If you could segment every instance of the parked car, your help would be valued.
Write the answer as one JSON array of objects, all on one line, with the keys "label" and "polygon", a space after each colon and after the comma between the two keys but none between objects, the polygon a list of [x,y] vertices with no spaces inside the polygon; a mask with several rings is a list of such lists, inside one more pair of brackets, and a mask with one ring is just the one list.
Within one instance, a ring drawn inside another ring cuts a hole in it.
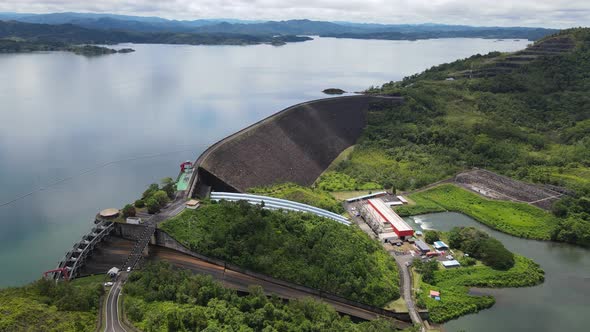
[{"label": "parked car", "polygon": [[104,285],[105,287],[109,287],[113,286],[113,282],[106,282]]},{"label": "parked car", "polygon": [[129,272],[131,272],[131,267],[128,267],[126,271]]}]

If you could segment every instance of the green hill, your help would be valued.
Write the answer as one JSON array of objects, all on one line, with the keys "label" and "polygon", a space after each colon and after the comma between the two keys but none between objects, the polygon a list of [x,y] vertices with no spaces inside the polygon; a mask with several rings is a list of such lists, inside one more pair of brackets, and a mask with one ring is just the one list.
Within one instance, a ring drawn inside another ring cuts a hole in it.
[{"label": "green hill", "polygon": [[379,88],[371,89],[369,93],[402,95],[407,100],[403,106],[372,105],[369,115],[369,123],[354,152],[336,167],[335,171],[347,174],[358,182],[375,182],[385,186],[405,190],[415,189],[473,167],[485,168],[522,180],[564,186],[575,191],[574,195],[559,201],[553,211],[560,219],[560,223],[551,236],[554,240],[590,245],[590,187],[584,176],[590,168],[590,29],[570,29],[542,39],[525,50],[511,54],[489,53],[435,67],[397,82],[390,82]]},{"label": "green hill", "polygon": [[224,260],[254,271],[270,275],[274,277],[328,292],[353,300],[377,306],[382,306],[399,297],[399,278],[396,263],[383,249],[379,243],[370,239],[357,227],[341,225],[335,221],[319,217],[312,214],[281,211],[269,211],[245,202],[233,203],[223,201],[218,204],[206,204],[197,210],[188,210],[162,224],[162,229],[195,252]]}]

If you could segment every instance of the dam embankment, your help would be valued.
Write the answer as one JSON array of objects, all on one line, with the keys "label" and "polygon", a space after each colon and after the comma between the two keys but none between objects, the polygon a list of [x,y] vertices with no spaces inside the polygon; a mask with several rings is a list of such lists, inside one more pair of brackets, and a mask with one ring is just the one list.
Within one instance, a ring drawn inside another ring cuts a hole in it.
[{"label": "dam embankment", "polygon": [[403,102],[402,97],[384,97],[364,95],[354,95],[316,100],[294,105],[221,140],[206,150],[195,162],[196,173],[191,182],[189,196],[205,196],[211,189],[226,191],[243,192],[252,187],[272,185],[276,183],[291,182],[307,186],[312,184],[318,177],[343,150],[356,143],[367,123],[368,108],[371,103],[390,103],[399,104]]}]

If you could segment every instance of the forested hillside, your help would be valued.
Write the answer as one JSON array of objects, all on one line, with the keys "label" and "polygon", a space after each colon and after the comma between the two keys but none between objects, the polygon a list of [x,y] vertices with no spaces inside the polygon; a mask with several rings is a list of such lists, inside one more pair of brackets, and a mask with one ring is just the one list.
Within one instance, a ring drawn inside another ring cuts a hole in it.
[{"label": "forested hillside", "polygon": [[590,62],[590,29],[572,29],[544,39],[525,51],[514,54],[493,53],[485,56],[480,55],[436,67],[398,82],[391,82],[368,92],[401,95],[406,99],[405,105],[392,107],[375,104],[370,111],[369,124],[352,155],[337,166],[336,171],[346,174],[361,183],[376,182],[384,186],[405,190],[415,189],[473,167],[486,168],[521,180],[563,186],[574,192],[554,205],[554,214],[560,218],[560,224],[551,235],[554,240],[590,245],[590,184],[587,177],[590,172]]},{"label": "forested hillside", "polygon": [[100,298],[104,293],[102,282],[105,277],[102,275],[77,279],[75,281],[56,283],[52,280],[41,279],[31,284],[16,288],[6,288],[0,290],[0,332],[6,332],[23,331],[38,332],[46,331],[59,332],[90,331],[95,330],[97,323],[97,316]]},{"label": "forested hillside", "polygon": [[366,331],[383,332],[396,330],[388,320],[381,320],[370,322],[355,323],[347,316],[341,317],[328,305],[308,299],[285,302],[275,297],[267,298],[260,287],[251,286],[248,296],[238,296],[236,291],[224,288],[220,282],[213,281],[209,276],[195,275],[185,270],[174,270],[169,264],[162,263],[147,265],[141,272],[134,272],[125,286],[125,311],[133,323],[143,331],[357,331],[362,332]]},{"label": "forested hillside", "polygon": [[380,244],[372,240],[357,228],[340,224],[335,221],[319,217],[312,214],[281,211],[269,211],[245,202],[233,203],[223,201],[218,204],[206,204],[197,210],[187,210],[180,215],[164,223],[161,228],[195,252],[227,261],[258,272],[270,275],[274,277],[328,292],[353,300],[377,306],[383,306],[390,301],[399,297],[399,277],[395,261],[383,249]]}]

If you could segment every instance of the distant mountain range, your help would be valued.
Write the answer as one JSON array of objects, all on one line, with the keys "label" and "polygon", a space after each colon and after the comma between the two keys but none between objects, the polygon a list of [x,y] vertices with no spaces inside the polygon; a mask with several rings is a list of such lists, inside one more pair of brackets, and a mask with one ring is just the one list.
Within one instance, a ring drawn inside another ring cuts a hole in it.
[{"label": "distant mountain range", "polygon": [[428,24],[382,24],[301,20],[275,21],[257,21],[226,19],[170,20],[158,17],[147,17],[107,14],[85,13],[60,13],[44,14],[0,13],[0,20],[39,24],[61,25],[66,24],[94,30],[122,31],[129,32],[158,33],[224,34],[235,34],[257,36],[290,35],[315,35],[340,38],[382,39],[397,40],[464,37],[485,38],[513,38],[535,40],[558,31],[553,29],[517,27],[478,27],[458,25]]}]

